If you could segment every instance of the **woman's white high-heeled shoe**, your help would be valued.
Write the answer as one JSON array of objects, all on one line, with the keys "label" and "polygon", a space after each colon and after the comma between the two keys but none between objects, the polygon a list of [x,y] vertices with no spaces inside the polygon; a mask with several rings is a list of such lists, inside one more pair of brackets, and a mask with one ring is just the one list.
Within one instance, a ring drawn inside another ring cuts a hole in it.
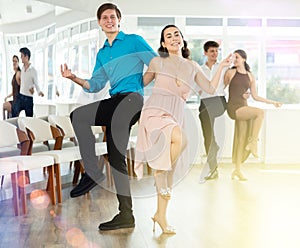
[{"label": "woman's white high-heeled shoe", "polygon": [[157,222],[162,230],[162,231],[164,234],[168,234],[171,235],[176,234],[175,229],[174,227],[167,225],[163,225],[163,221],[159,220],[159,219],[155,214],[154,217],[150,218],[153,220],[153,232],[155,232],[155,222]]},{"label": "woman's white high-heeled shoe", "polygon": [[259,157],[257,151],[257,145],[258,139],[254,139],[251,137],[249,137],[248,142],[248,143],[245,148],[245,150],[250,151],[254,157],[258,158]]},{"label": "woman's white high-heeled shoe", "polygon": [[231,178],[232,180],[237,179],[241,181],[245,181],[248,179],[246,178],[245,178],[243,174],[239,171],[238,170],[234,170],[231,175]]}]

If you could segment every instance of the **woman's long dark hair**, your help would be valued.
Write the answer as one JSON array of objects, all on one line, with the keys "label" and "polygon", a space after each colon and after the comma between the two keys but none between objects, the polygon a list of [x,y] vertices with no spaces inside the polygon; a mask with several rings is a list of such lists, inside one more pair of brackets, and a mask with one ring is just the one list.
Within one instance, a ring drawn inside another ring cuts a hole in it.
[{"label": "woman's long dark hair", "polygon": [[[13,55],[13,59],[16,58],[19,64],[19,59],[17,55]],[[20,67],[18,66],[17,70],[20,71],[21,71]]]},{"label": "woman's long dark hair", "polygon": [[187,41],[185,41],[181,32],[178,27],[172,24],[169,24],[162,29],[161,34],[160,43],[160,47],[158,48],[158,52],[161,57],[167,57],[169,56],[169,52],[168,52],[167,48],[166,48],[162,46],[162,42],[165,42],[164,37],[164,31],[169,28],[172,27],[173,27],[179,30],[181,36],[183,40],[184,45],[182,49],[181,48],[182,56],[185,58],[189,58],[190,54],[190,50],[187,47]]},{"label": "woman's long dark hair", "polygon": [[[246,70],[246,71],[250,72],[250,67],[246,61],[247,59],[247,55],[245,51],[244,50],[238,49],[239,50],[235,50],[234,53],[238,53],[243,59],[245,59],[244,66]],[[236,68],[235,66],[231,68]]]}]

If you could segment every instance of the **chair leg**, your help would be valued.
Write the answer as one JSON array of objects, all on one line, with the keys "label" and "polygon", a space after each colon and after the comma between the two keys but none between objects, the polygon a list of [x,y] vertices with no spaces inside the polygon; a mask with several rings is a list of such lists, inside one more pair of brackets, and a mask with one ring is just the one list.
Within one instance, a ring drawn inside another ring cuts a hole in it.
[{"label": "chair leg", "polygon": [[103,172],[105,163],[106,163],[106,161],[103,155],[99,155],[101,156],[98,156],[98,166],[99,170]]},{"label": "chair leg", "polygon": [[105,163],[106,169],[107,185],[109,187],[113,186],[113,175],[112,177],[111,167],[109,163],[107,162]]},{"label": "chair leg", "polygon": [[20,214],[20,210],[19,206],[20,204],[19,200],[19,196],[17,180],[17,173],[12,173],[11,176],[11,181],[13,193],[13,201],[15,216],[18,216]]},{"label": "chair leg", "polygon": [[80,161],[78,160],[74,162],[74,172],[73,179],[72,183],[75,184],[77,184],[79,178],[79,174],[84,172],[83,166],[82,165]]},{"label": "chair leg", "polygon": [[131,154],[130,150],[127,150],[127,165],[128,173],[129,177],[132,177],[133,176],[133,172],[132,161]]},{"label": "chair leg", "polygon": [[53,167],[52,165],[47,167],[48,171],[48,183],[47,183],[51,201],[54,206],[56,203],[56,195],[54,181],[54,165]]},{"label": "chair leg", "polygon": [[3,120],[6,120],[7,118],[8,113],[6,116],[6,114],[7,110],[5,109],[3,109]]},{"label": "chair leg", "polygon": [[147,171],[148,175],[151,175],[152,173],[152,169],[148,164],[147,162],[146,167],[147,165]]},{"label": "chair leg", "polygon": [[135,152],[135,148],[131,148],[130,151],[131,155],[130,153],[131,159],[131,161],[132,173],[135,178],[137,176],[135,172],[134,171],[134,164]]},{"label": "chair leg", "polygon": [[18,182],[19,195],[22,206],[22,213],[25,214],[27,213],[27,209],[26,194],[26,188],[25,190],[26,182],[26,178],[25,171],[20,171],[16,174],[18,174],[17,182]]},{"label": "chair leg", "polygon": [[26,170],[25,172],[26,180],[26,184],[30,184],[30,179],[29,170]]},{"label": "chair leg", "polygon": [[1,178],[1,189],[3,187],[4,179],[4,175],[2,175]]},{"label": "chair leg", "polygon": [[54,164],[54,172],[56,180],[56,188],[58,203],[62,203],[62,188],[61,179],[60,164]]},{"label": "chair leg", "polygon": [[106,175],[107,185],[109,187],[113,185],[113,179],[111,171],[110,165],[108,161],[106,156],[104,155],[100,155],[98,161],[98,166],[101,172],[102,171],[103,173],[104,167],[105,166]]}]

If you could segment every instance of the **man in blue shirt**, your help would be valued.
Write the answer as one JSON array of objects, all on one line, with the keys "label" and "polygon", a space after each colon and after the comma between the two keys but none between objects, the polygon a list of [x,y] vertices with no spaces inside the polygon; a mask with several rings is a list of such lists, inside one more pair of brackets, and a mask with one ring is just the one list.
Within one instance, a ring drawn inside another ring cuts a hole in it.
[{"label": "man in blue shirt", "polygon": [[125,156],[129,138],[131,127],[139,119],[141,110],[143,105],[143,72],[144,64],[148,65],[150,61],[156,54],[143,38],[135,34],[128,35],[119,30],[120,28],[121,13],[117,6],[111,3],[105,3],[98,8],[97,15],[99,25],[105,33],[107,38],[104,45],[98,52],[97,57],[96,64],[91,78],[87,80],[76,77],[68,68],[66,64],[61,67],[62,76],[70,79],[81,86],[88,92],[98,92],[109,82],[111,87],[110,92],[111,98],[95,102],[78,108],[71,113],[72,122],[79,144],[80,150],[84,164],[85,171],[79,183],[70,193],[71,197],[76,197],[85,194],[103,180],[104,176],[97,166],[97,158],[95,154],[95,139],[91,129],[92,125],[102,126],[106,126],[108,157],[109,162],[112,168],[119,206],[119,213],[112,220],[105,223],[100,223],[99,230],[110,230],[124,228],[131,228],[135,226],[135,221],[132,212],[132,202]]}]

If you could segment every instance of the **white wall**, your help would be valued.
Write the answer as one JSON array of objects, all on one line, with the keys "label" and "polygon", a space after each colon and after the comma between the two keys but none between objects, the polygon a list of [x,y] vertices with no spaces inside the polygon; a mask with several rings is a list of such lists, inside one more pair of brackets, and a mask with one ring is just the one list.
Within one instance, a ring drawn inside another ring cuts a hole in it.
[{"label": "white wall", "polygon": [[266,111],[265,120],[265,128],[264,132],[265,146],[265,162],[275,164],[300,164],[300,145],[299,147],[300,140],[300,109],[287,109],[283,108],[281,109],[271,109]]},{"label": "white wall", "polygon": [[[265,109],[265,117],[259,140],[258,147],[259,158],[256,159],[250,155],[249,159],[245,162],[255,163],[278,164],[300,164],[300,158],[300,109],[287,109],[284,107],[277,109],[267,105],[264,107],[271,107]],[[204,157],[205,153],[201,126],[198,116],[198,105],[187,105],[186,113],[187,119],[187,129],[189,142],[193,150],[197,146],[196,157],[193,163],[204,163],[206,158]],[[225,111],[225,114],[217,119],[215,125],[215,130],[217,141],[220,147],[219,156],[219,161],[224,162],[231,162],[231,157],[233,140],[234,126],[234,121],[229,118]]]},{"label": "white wall", "polygon": [[123,12],[127,14],[152,15],[184,15],[207,16],[250,16],[283,17],[287,18],[295,17],[299,17],[300,1],[296,0],[289,0],[285,1],[279,0],[263,0],[259,1],[239,0],[183,0],[185,1],[177,0],[130,0],[130,5],[128,0],[116,0],[115,3],[120,6]]}]

